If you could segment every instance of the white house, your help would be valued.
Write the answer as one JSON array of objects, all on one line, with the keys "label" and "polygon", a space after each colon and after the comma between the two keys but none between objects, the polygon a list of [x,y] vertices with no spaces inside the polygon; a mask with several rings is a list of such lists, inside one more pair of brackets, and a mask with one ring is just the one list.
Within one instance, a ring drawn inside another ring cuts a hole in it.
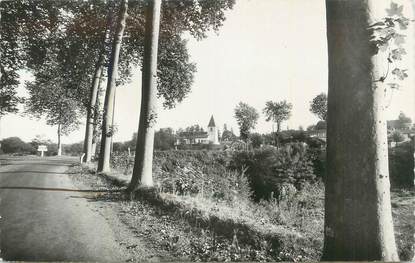
[{"label": "white house", "polygon": [[200,131],[193,132],[185,131],[177,134],[177,138],[176,145],[189,144],[187,145],[200,144],[212,144],[219,145],[218,132],[214,119],[212,115],[207,127],[207,132],[203,131],[204,130]]}]

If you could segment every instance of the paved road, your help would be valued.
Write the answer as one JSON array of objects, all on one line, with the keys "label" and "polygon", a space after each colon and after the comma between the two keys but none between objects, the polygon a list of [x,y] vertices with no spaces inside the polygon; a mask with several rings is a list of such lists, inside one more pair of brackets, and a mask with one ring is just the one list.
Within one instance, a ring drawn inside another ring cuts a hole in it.
[{"label": "paved road", "polygon": [[[21,157],[6,160],[9,165],[0,165],[0,256],[3,260],[50,261],[126,261],[126,257],[122,253],[118,243],[114,239],[114,234],[105,219],[90,209],[85,198],[82,198],[85,193],[73,191],[77,190],[71,182],[65,170],[77,159],[63,158],[35,158]],[[4,158],[0,162],[5,163]]]}]

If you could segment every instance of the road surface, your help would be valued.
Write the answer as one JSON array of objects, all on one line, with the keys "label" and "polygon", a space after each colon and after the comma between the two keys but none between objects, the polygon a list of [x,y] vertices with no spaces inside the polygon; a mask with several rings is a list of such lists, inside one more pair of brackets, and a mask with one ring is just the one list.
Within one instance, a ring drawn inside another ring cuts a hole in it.
[{"label": "road surface", "polygon": [[[28,261],[125,261],[127,256],[123,254],[119,244],[115,240],[113,231],[104,218],[91,209],[87,199],[83,198],[87,189],[82,192],[78,191],[71,182],[66,172],[69,166],[78,160],[74,158],[50,158],[20,157],[18,158],[1,159],[0,174],[0,258],[9,261],[21,260]],[[5,161],[9,165],[4,165]]]}]

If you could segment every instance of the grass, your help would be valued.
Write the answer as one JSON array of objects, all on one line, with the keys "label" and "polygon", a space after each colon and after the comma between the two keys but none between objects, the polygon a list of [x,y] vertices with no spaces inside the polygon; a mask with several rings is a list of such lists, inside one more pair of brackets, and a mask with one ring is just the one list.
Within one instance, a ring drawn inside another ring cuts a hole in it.
[{"label": "grass", "polygon": [[[321,255],[323,240],[324,210],[324,190],[322,184],[307,185],[306,187],[288,200],[278,201],[263,201],[256,203],[239,200],[235,200],[231,203],[214,201],[195,195],[188,195],[182,196],[164,192],[159,195],[163,202],[176,204],[173,208],[183,214],[193,214],[185,220],[198,218],[200,222],[209,222],[204,224],[199,222],[198,227],[208,229],[214,219],[229,223],[227,225],[228,232],[221,230],[214,230],[220,235],[225,236],[228,240],[232,240],[231,229],[241,229],[243,225],[253,231],[242,231],[239,236],[240,243],[248,244],[261,251],[264,259],[273,260],[288,260],[292,261],[319,260]],[[415,191],[400,190],[392,192],[392,206],[396,240],[400,259],[408,261],[414,259],[414,248],[415,218],[414,214],[415,196]],[[277,247],[282,248],[283,254],[273,252],[273,247],[261,248],[260,242],[254,244],[250,241],[255,240],[255,235],[260,235],[262,241],[270,241],[269,236],[273,236],[281,242],[286,242],[282,246],[280,243]],[[222,228],[227,224],[218,224],[215,228]],[[247,238],[247,234],[252,236]]]},{"label": "grass", "polygon": [[415,233],[415,191],[401,190],[396,190],[392,192],[392,202],[391,200],[392,207],[393,217],[395,229],[395,237],[399,252],[400,259],[407,261],[414,261],[415,259],[414,255],[415,249],[415,241],[414,237]]},{"label": "grass", "polygon": [[[319,260],[321,255],[323,240],[324,210],[324,188],[322,183],[305,184],[302,190],[291,194],[280,200],[272,199],[268,201],[253,202],[236,194],[234,198],[223,200],[212,198],[206,192],[201,194],[181,194],[158,191],[149,195],[144,193],[134,202],[123,202],[123,208],[126,215],[132,216],[137,231],[154,235],[154,242],[159,242],[163,248],[168,250],[178,259],[182,260],[223,261],[258,261],[300,261]],[[413,246],[414,242],[415,219],[414,215],[415,191],[398,190],[392,192],[392,206],[396,240],[401,260],[412,260],[414,256]],[[124,179],[128,178],[114,173],[112,175]]]}]

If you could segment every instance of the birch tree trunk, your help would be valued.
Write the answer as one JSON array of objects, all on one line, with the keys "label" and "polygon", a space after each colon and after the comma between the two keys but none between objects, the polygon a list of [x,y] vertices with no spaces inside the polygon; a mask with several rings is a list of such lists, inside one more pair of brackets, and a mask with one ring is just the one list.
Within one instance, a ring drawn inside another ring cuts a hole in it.
[{"label": "birch tree trunk", "polygon": [[157,84],[156,80],[157,76],[157,62],[160,18],[161,0],[149,0],[146,9],[146,24],[145,29],[144,52],[142,75],[142,91],[140,116],[137,140],[134,166],[132,178],[128,188],[129,193],[133,191],[140,185],[148,187],[153,186],[152,170],[155,126],[157,118]]},{"label": "birch tree trunk", "polygon": [[61,136],[61,124],[58,124],[58,128],[57,132],[58,136],[58,144],[57,155],[60,156],[62,155],[62,151]]},{"label": "birch tree trunk", "polygon": [[93,140],[94,126],[96,111],[98,91],[99,88],[100,78],[103,70],[104,56],[103,52],[99,57],[96,67],[93,79],[92,84],[90,95],[90,101],[89,106],[87,110],[87,116],[86,129],[84,147],[85,158],[84,161],[89,162],[91,161],[93,152],[92,149]]},{"label": "birch tree trunk", "polygon": [[389,7],[390,1],[366,0],[326,0],[329,67],[327,169],[325,203],[325,220],[323,260],[336,261],[350,260],[361,261],[377,260],[386,261],[399,261],[394,235],[391,210],[387,139],[384,99],[385,84],[379,80],[387,71],[387,58],[380,52],[374,55],[369,40],[368,26],[386,16],[385,9]]},{"label": "birch tree trunk", "polygon": [[115,80],[117,76],[119,56],[122,42],[122,39],[126,23],[127,14],[128,6],[128,0],[122,0],[119,13],[117,27],[114,37],[111,54],[110,61],[108,69],[108,79],[105,98],[104,104],[103,119],[102,127],[101,144],[99,160],[98,165],[98,172],[110,172],[110,155],[111,139],[113,131],[113,127],[111,126],[113,115],[113,107],[115,84]]}]

